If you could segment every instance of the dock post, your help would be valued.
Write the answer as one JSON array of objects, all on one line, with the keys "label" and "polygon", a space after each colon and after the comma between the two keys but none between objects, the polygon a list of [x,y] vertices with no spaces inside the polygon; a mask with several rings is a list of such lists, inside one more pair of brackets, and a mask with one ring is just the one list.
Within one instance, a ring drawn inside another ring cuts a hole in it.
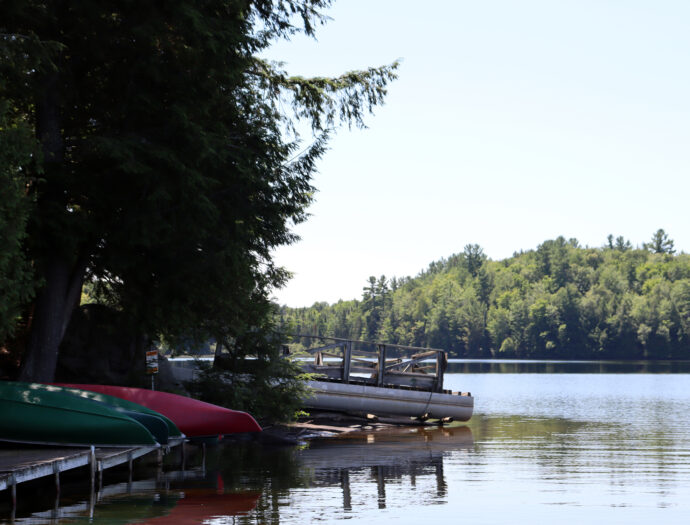
[{"label": "dock post", "polygon": [[340,473],[340,478],[343,495],[343,510],[348,511],[348,512],[352,510],[352,502],[350,484],[349,470],[343,468]]},{"label": "dock post", "polygon": [[438,392],[442,392],[443,388],[444,380],[444,375],[447,368],[448,360],[446,352],[438,352],[437,357],[437,367],[436,390]]},{"label": "dock post", "polygon": [[12,522],[14,522],[16,512],[17,504],[17,483],[16,478],[14,473],[12,473],[9,480],[11,487],[11,504],[12,508],[11,510],[12,518]]},{"label": "dock post", "polygon": [[133,479],[133,455],[131,449],[128,453],[128,484],[131,488],[131,486]]},{"label": "dock post", "polygon": [[342,379],[343,383],[349,383],[350,371],[351,366],[352,346],[352,342],[348,341],[344,346],[343,351],[344,353],[343,358],[343,362]]},{"label": "dock post", "polygon": [[59,477],[59,473],[56,473],[56,477],[57,489],[55,495],[54,503],[51,518],[56,520],[59,516],[60,504],[60,496]]},{"label": "dock post", "polygon": [[206,444],[204,441],[202,444],[202,470],[205,474],[206,468]]},{"label": "dock post", "polygon": [[186,464],[186,458],[185,441],[183,440],[180,447],[181,449],[181,470],[185,472]]},{"label": "dock post", "polygon": [[92,488],[91,492],[89,496],[89,500],[88,504],[89,508],[89,515],[90,521],[92,521],[94,516],[95,511],[96,497],[95,491],[93,485]]},{"label": "dock post", "polygon": [[377,486],[378,504],[378,509],[386,509],[386,500],[385,477],[384,466],[379,465],[379,466],[372,467],[372,470],[375,474]]},{"label": "dock post", "polygon": [[59,466],[57,462],[53,462],[52,466],[53,470],[55,486],[56,490],[56,497],[59,502],[61,486],[60,485],[60,470]]},{"label": "dock post", "polygon": [[93,494],[95,487],[96,463],[95,446],[91,445],[90,448],[89,462],[90,478],[91,490]]},{"label": "dock post", "polygon": [[386,360],[386,345],[380,344],[378,347],[378,363],[377,386],[384,386],[384,380]]}]

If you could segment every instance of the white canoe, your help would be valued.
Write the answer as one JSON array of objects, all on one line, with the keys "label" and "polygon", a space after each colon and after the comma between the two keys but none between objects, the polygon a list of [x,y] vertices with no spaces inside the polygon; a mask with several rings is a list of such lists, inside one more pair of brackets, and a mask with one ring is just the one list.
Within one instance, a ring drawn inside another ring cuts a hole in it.
[{"label": "white canoe", "polygon": [[466,421],[471,418],[473,411],[473,397],[467,393],[442,393],[372,386],[360,384],[319,381],[309,381],[308,385],[313,391],[313,396],[303,401],[307,408],[335,411],[372,414],[383,416],[397,416],[436,419],[451,418],[457,421]]}]

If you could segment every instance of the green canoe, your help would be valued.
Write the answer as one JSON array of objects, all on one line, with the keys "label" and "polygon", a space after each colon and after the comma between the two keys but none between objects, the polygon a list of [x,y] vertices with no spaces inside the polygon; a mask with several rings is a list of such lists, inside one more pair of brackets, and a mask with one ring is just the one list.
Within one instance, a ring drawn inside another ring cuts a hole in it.
[{"label": "green canoe", "polygon": [[[108,405],[142,423],[152,432],[160,444],[167,444],[168,438],[184,438],[184,436],[174,422],[167,417],[145,406],[123,399],[105,394],[68,387],[60,387],[52,385],[44,385],[53,388],[59,388],[73,395]],[[155,418],[156,425],[152,427],[150,417]],[[160,420],[165,424],[165,429],[160,429]]]},{"label": "green canoe", "polygon": [[115,446],[155,446],[159,443],[154,434],[158,434],[160,440],[167,441],[167,424],[159,417],[137,411],[115,406],[79,395],[64,388],[42,384],[0,381],[0,440],[15,442],[37,444]]}]

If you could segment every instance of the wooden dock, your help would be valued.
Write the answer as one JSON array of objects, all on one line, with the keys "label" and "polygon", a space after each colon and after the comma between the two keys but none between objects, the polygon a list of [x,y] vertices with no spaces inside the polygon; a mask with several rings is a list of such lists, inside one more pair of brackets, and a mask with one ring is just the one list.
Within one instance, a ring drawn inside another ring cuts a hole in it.
[{"label": "wooden dock", "polygon": [[[52,477],[56,492],[59,496],[60,488],[60,474],[65,471],[84,467],[88,469],[92,492],[102,485],[103,470],[128,463],[131,474],[134,460],[152,453],[157,453],[158,461],[162,461],[163,454],[173,448],[184,444],[184,439],[179,439],[163,447],[99,448],[94,447],[86,448],[75,447],[71,448],[29,447],[0,449],[0,491],[9,490],[11,493],[12,509],[16,509],[17,485],[21,483],[44,478],[48,481]],[[184,450],[182,453],[184,461]]]}]

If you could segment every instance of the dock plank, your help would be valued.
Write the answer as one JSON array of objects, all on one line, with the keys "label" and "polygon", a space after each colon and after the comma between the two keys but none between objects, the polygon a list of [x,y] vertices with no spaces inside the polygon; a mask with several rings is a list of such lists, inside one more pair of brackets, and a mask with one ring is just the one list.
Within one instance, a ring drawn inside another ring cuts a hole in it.
[{"label": "dock plank", "polygon": [[56,473],[84,466],[89,464],[90,450],[81,448],[56,449],[46,448],[27,448],[25,449],[0,449],[0,490],[4,490],[15,484],[52,475]]},{"label": "dock plank", "polygon": [[[81,448],[19,447],[17,448],[0,448],[0,491],[6,490],[20,483],[49,476],[57,475],[65,471],[89,465],[91,460],[91,448]],[[121,448],[96,448],[94,452],[95,460],[94,470],[100,472],[125,463],[130,463],[134,460],[155,451],[163,451],[162,447],[144,446]],[[182,439],[170,443],[166,450],[182,444]]]}]

